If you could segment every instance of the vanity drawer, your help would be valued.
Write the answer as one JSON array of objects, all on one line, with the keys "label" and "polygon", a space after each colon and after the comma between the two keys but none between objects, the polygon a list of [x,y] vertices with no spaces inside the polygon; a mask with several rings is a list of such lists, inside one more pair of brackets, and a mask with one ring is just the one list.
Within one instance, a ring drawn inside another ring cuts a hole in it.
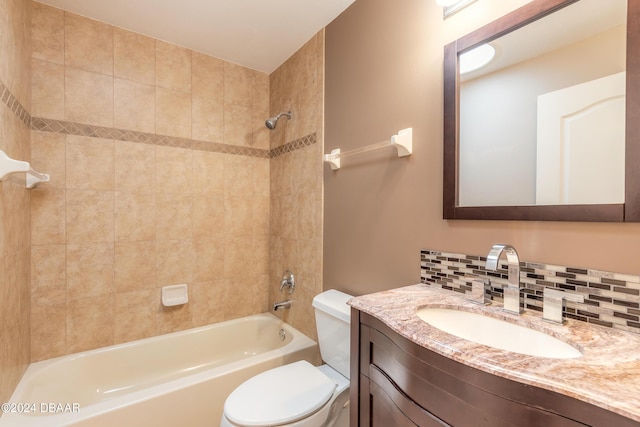
[{"label": "vanity drawer", "polygon": [[438,427],[452,427],[422,408],[404,394],[383,372],[372,366],[371,373],[371,377],[368,384],[370,398],[368,411],[370,415],[371,427],[405,426]]}]

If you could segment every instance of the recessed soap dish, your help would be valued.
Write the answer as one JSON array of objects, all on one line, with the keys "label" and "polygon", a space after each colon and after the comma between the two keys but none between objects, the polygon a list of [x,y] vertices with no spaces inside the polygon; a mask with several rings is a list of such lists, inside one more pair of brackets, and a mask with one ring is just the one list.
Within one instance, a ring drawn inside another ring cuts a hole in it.
[{"label": "recessed soap dish", "polygon": [[178,285],[164,286],[162,289],[162,305],[168,307],[186,304],[188,301],[188,284],[180,284]]}]

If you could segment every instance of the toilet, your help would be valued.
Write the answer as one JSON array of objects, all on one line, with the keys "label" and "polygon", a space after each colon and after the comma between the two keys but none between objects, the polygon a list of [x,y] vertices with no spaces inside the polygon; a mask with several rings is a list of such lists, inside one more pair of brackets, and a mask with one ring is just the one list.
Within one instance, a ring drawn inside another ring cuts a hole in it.
[{"label": "toilet", "polygon": [[350,318],[350,309],[347,302],[352,296],[336,290],[328,290],[316,296],[313,300],[320,352],[324,364],[317,367],[304,360],[275,368],[254,376],[237,387],[228,397],[225,402],[223,415],[220,423],[221,427],[277,426],[296,427],[348,427],[349,420]]}]

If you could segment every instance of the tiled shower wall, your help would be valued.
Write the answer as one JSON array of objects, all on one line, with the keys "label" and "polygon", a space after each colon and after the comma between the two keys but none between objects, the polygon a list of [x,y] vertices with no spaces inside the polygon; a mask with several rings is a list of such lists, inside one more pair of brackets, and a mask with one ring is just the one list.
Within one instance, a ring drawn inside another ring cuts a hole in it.
[{"label": "tiled shower wall", "polygon": [[[29,192],[24,185],[24,174],[18,174],[0,183],[0,393],[0,402],[7,401],[30,361],[30,340],[29,329],[30,307],[29,302],[30,282],[29,275],[30,255]],[[29,160],[30,148],[30,136],[28,110],[30,106],[30,34],[29,30],[30,14],[29,1],[0,0],[0,149],[6,152],[10,157],[22,160]]]},{"label": "tiled shower wall", "polygon": [[[252,70],[37,3],[32,3],[32,102],[33,130],[31,154],[34,166],[51,175],[51,181],[31,191],[32,236],[31,355],[33,361],[265,311],[268,307],[270,208],[269,132],[262,124],[269,115],[269,76]],[[160,303],[160,287],[180,283],[189,283],[190,303],[178,308],[163,308]]]},{"label": "tiled shower wall", "polygon": [[[569,267],[531,262],[520,261],[520,281],[523,288],[521,299],[521,306],[528,310],[542,311],[543,303],[543,291],[545,287],[554,288],[583,296],[584,303],[567,302],[563,309],[565,317],[602,326],[640,333],[640,276],[608,272],[579,267]],[[503,286],[507,283],[508,269],[506,261],[502,260],[497,271],[485,270],[486,257],[481,256],[449,253],[431,250],[421,250],[421,282],[464,294],[471,290],[471,280],[478,278],[490,281],[491,285],[488,291],[492,300],[502,304]]]},{"label": "tiled shower wall", "polygon": [[[316,337],[315,324],[311,301],[322,289],[322,174],[324,74],[324,30],[313,37],[295,54],[270,75],[270,110],[272,114],[291,110],[293,114],[292,120],[281,119],[271,135],[271,144],[273,156],[271,163],[271,211],[270,276],[269,299],[271,303],[289,298],[294,301],[290,309],[277,312],[289,323],[310,337]],[[296,276],[296,289],[292,295],[279,293],[280,279],[287,268]],[[296,149],[286,142],[293,140],[301,141]]]}]

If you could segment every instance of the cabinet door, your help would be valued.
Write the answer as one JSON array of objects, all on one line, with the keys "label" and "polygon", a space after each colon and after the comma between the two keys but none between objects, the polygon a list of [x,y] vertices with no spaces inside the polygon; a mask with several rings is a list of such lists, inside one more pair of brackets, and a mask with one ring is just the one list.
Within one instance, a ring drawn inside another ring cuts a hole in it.
[{"label": "cabinet door", "polygon": [[370,427],[412,427],[416,426],[425,427],[450,427],[450,426],[423,409],[410,399],[390,381],[388,377],[374,366],[371,366],[371,377],[369,381],[369,390],[370,400],[369,404],[370,422]]}]

